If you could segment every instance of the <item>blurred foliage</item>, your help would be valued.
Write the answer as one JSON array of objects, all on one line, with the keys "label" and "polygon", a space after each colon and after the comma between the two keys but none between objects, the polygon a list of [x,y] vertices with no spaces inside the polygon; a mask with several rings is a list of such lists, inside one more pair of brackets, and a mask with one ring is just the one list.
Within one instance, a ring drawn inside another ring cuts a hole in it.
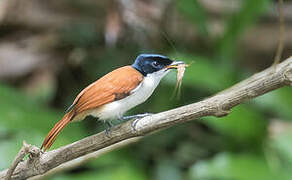
[{"label": "blurred foliage", "polygon": [[271,170],[271,169],[266,162],[265,157],[261,157],[261,155],[249,154],[240,154],[236,155],[231,153],[221,153],[217,155],[210,161],[201,161],[197,163],[190,169],[190,173],[191,179],[230,179],[245,180],[252,179],[265,180],[282,179],[282,180],[291,178],[288,175],[290,171],[278,170],[279,169]]},{"label": "blurred foliage", "polygon": [[202,36],[206,36],[208,35],[207,24],[207,17],[206,13],[200,3],[196,0],[182,0],[177,2],[178,9],[191,20],[192,20],[199,30],[199,31]]},{"label": "blurred foliage", "polygon": [[250,0],[244,0],[246,1],[242,1],[242,5],[238,12],[234,15],[229,18],[228,18],[225,30],[222,37],[218,40],[217,48],[218,53],[218,57],[220,60],[231,61],[233,58],[234,54],[236,50],[237,44],[240,37],[244,32],[248,28],[255,23],[259,16],[260,15],[266,10],[270,1],[268,0],[256,0],[258,1]]},{"label": "blurred foliage", "polygon": [[[70,54],[57,74],[56,87],[48,87],[37,90],[30,94],[25,92],[17,83],[8,81],[0,83],[0,169],[7,168],[20,148],[23,140],[31,144],[40,145],[47,132],[62,116],[65,110],[72,102],[77,93],[87,85],[111,70],[125,64],[130,64],[140,52],[161,52],[175,59],[183,60],[191,65],[185,72],[180,99],[171,98],[175,84],[175,73],[170,73],[161,83],[159,87],[147,102],[127,113],[132,114],[147,112],[158,112],[198,101],[210,96],[230,86],[255,73],[249,71],[257,64],[251,64],[246,67],[242,67],[243,62],[237,56],[241,51],[237,44],[246,31],[256,25],[261,15],[265,14],[271,2],[270,0],[245,0],[232,16],[225,17],[223,33],[214,39],[209,40],[208,14],[198,0],[182,0],[175,3],[175,9],[183,19],[199,32],[200,40],[204,49],[196,42],[186,44],[175,37],[168,37],[172,41],[160,42],[155,38],[151,44],[139,39],[142,43],[126,37],[114,48],[106,48],[104,43],[102,26],[91,21],[78,21],[65,25],[57,30],[60,40],[55,50],[61,54],[66,53]],[[232,110],[232,114],[222,118],[208,117],[172,127],[144,138],[141,142],[107,154],[97,159],[93,159],[81,166],[69,171],[53,175],[48,179],[98,179],[103,180],[122,179],[133,179],[180,180],[184,179],[197,180],[209,180],[214,179],[227,180],[231,179],[242,180],[248,180],[291,179],[292,173],[292,132],[273,133],[272,121],[276,120],[282,123],[291,123],[292,117],[292,94],[291,87],[286,87],[272,92],[238,106]],[[52,149],[81,139],[104,129],[103,122],[97,122],[94,118],[88,117],[86,121],[71,124],[61,133]],[[78,1],[65,1],[63,3],[71,3],[70,7],[81,8],[81,11],[94,16],[94,7],[82,4]],[[146,47],[153,43],[156,47]],[[131,32],[124,32],[131,37]],[[137,45],[145,44],[144,48]],[[269,62],[263,62],[267,67]],[[170,42],[175,41],[175,46]]]}]

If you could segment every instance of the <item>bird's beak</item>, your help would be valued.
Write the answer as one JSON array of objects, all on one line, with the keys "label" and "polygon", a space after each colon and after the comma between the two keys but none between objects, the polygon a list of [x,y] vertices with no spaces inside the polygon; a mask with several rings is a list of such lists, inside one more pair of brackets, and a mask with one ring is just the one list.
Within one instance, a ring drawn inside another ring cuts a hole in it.
[{"label": "bird's beak", "polygon": [[182,61],[174,61],[173,63],[168,66],[166,66],[166,69],[177,69],[179,65],[184,64],[186,64]]}]

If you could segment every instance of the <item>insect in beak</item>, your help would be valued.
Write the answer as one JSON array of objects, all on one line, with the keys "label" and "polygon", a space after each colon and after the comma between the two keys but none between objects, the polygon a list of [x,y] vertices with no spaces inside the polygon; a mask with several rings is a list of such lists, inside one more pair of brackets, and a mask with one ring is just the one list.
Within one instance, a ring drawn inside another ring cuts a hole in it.
[{"label": "insect in beak", "polygon": [[182,81],[186,67],[190,66],[189,65],[184,63],[183,61],[174,61],[173,63],[166,67],[167,71],[169,69],[177,69],[177,80],[176,87],[174,93],[174,94],[177,93],[177,97],[179,97],[181,92],[181,87]]},{"label": "insect in beak", "polygon": [[168,66],[166,66],[166,69],[177,69],[180,65],[184,65],[186,64],[182,61],[174,61],[173,63]]}]

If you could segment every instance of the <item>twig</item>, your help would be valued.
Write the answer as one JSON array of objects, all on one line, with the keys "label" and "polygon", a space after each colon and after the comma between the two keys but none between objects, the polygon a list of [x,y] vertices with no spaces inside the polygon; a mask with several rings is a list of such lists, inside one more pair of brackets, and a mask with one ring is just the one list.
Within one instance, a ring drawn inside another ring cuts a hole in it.
[{"label": "twig", "polygon": [[[70,161],[96,151],[101,150],[112,145],[134,137],[140,137],[162,129],[170,127],[176,124],[186,122],[198,118],[206,116],[212,116],[221,117],[229,114],[231,109],[241,103],[247,100],[261,95],[284,86],[292,86],[292,56],[289,59],[275,66],[275,68],[271,67],[257,74],[214,96],[199,102],[184,106],[174,109],[143,118],[133,124],[133,121],[129,121],[113,128],[108,136],[105,132],[102,132],[83,139],[73,143],[31,158],[32,159],[19,163],[12,176],[13,179],[24,179],[45,173],[52,169]],[[0,172],[0,179],[4,177],[7,170]],[[131,126],[135,124],[134,128]]]},{"label": "twig", "polygon": [[277,65],[280,62],[284,47],[284,43],[285,27],[283,13],[283,0],[279,0],[278,6],[279,18],[279,36],[278,45],[274,61],[273,66]]},{"label": "twig", "polygon": [[16,156],[10,167],[7,171],[6,176],[4,179],[5,180],[10,180],[12,175],[18,164],[22,161],[25,156],[31,152],[32,152],[32,150],[33,146],[29,144],[28,144],[24,141],[23,140],[23,145],[22,147]]},{"label": "twig", "polygon": [[54,174],[74,168],[80,166],[90,160],[93,159],[97,158],[106,153],[116,150],[125,146],[136,142],[140,140],[142,138],[140,137],[136,137],[134,138],[128,139],[117,143],[110,146],[94,152],[89,154],[87,154],[78,158],[65,163],[53,169],[42,175],[34,176],[36,177],[29,178],[29,180],[33,180],[44,179]]}]

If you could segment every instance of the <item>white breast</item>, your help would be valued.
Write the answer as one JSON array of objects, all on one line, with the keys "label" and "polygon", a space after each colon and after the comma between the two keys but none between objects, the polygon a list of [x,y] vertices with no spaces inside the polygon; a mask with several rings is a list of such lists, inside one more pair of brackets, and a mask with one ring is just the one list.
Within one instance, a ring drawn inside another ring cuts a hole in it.
[{"label": "white breast", "polygon": [[134,107],[146,101],[151,95],[159,83],[162,77],[167,74],[167,71],[159,74],[151,74],[145,77],[138,87],[132,91],[130,95],[125,98],[105,105],[101,108],[94,110],[90,113],[91,115],[97,117],[102,120],[108,120],[117,118],[122,117],[125,112]]}]

